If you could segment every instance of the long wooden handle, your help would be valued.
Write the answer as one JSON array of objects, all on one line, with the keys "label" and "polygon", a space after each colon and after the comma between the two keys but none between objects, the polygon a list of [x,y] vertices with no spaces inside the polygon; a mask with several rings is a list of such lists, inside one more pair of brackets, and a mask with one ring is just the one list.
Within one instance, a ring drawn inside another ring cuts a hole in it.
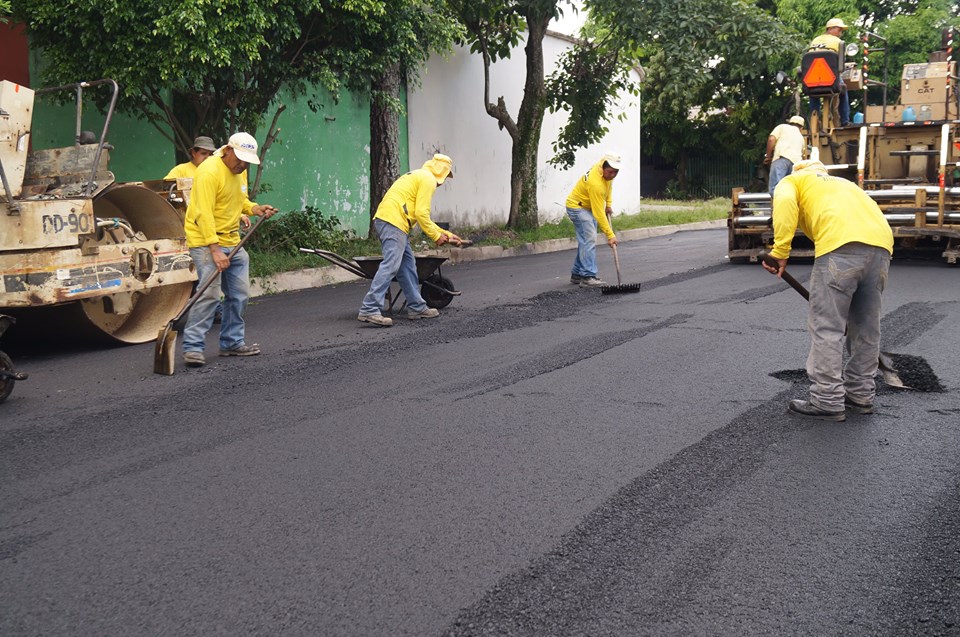
[{"label": "long wooden handle", "polygon": [[617,276],[617,283],[619,287],[621,283],[620,262],[619,261],[618,252],[616,244],[611,245],[611,249],[612,248],[615,260],[615,264]]},{"label": "long wooden handle", "polygon": [[[807,289],[790,274],[785,270],[781,273],[781,278],[791,286],[795,290],[809,302],[809,293]],[[779,262],[768,253],[764,253],[760,255],[761,260],[771,267],[779,269],[780,265]]]}]

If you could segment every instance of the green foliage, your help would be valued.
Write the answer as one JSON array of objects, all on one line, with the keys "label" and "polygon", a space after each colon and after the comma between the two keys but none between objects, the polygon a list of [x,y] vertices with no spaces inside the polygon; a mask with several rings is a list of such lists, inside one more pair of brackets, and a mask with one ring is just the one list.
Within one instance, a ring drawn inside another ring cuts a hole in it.
[{"label": "green foliage", "polygon": [[11,5],[10,0],[0,0],[0,24],[6,24],[9,20],[9,16],[11,12]]},{"label": "green foliage", "polygon": [[557,69],[547,80],[547,107],[552,113],[562,109],[569,111],[568,123],[561,131],[553,146],[554,156],[549,162],[565,169],[573,166],[577,149],[586,147],[601,140],[609,130],[606,126],[616,99],[624,92],[637,95],[640,89],[630,79],[630,65],[622,62],[619,53],[606,51],[600,46],[587,42],[564,53],[560,58]]},{"label": "green foliage", "polygon": [[[804,39],[753,4],[742,0],[642,0],[626,3],[615,0],[588,0],[595,40],[585,47],[596,50],[594,60],[611,60],[620,55],[621,66],[593,64],[590,73],[579,73],[585,79],[582,93],[568,92],[571,118],[560,142],[594,139],[601,130],[617,92],[624,89],[624,65],[640,63],[647,73],[642,90],[643,121],[642,144],[645,151],[679,161],[687,154],[712,148],[734,154],[763,143],[769,128],[757,133],[758,121],[776,122],[780,117],[789,96],[772,81],[777,70],[790,67]],[[570,154],[558,144],[556,161],[561,162]],[[566,73],[576,72],[576,64],[565,63]]]},{"label": "green foliage", "polygon": [[[122,86],[118,109],[154,123],[165,135],[172,127],[175,140],[183,151],[200,132],[222,140],[237,129],[255,132],[282,87],[296,97],[324,88],[337,95],[342,86],[369,87],[369,76],[399,59],[413,67],[427,57],[430,46],[451,41],[458,28],[431,3],[406,0],[234,0],[219,3],[205,0],[114,0],[110,2],[91,2],[87,0],[16,0],[14,15],[26,24],[33,44],[42,48],[46,64],[42,80],[46,84],[61,84],[101,77],[112,77]],[[186,117],[174,113],[166,100],[169,89],[185,104]]]},{"label": "green foliage", "polygon": [[[872,55],[870,61],[871,72],[874,79],[882,79],[882,69],[885,62],[887,65],[891,87],[889,101],[895,101],[899,92],[899,78],[905,64],[926,62],[930,52],[941,49],[941,31],[949,26],[960,27],[960,6],[948,0],[922,0],[914,13],[897,15],[875,27],[875,32],[886,38],[885,52]],[[872,94],[870,102],[876,104],[881,103],[882,97],[880,90],[875,90]]]},{"label": "green foliage", "polygon": [[251,238],[248,243],[251,252],[282,254],[298,256],[300,247],[320,249],[341,253],[355,237],[352,232],[341,230],[339,219],[333,215],[328,216],[316,208],[308,207],[300,211],[293,211],[271,217]]}]

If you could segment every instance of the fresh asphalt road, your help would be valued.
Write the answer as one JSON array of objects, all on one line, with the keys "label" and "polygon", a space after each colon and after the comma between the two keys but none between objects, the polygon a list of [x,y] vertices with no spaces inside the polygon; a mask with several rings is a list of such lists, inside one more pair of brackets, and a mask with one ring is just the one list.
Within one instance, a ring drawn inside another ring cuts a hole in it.
[{"label": "fresh asphalt road", "polygon": [[[571,251],[445,267],[442,271],[464,292],[438,318],[377,329],[354,320],[366,281],[255,299],[247,312],[248,334],[265,352],[257,358],[212,358],[207,368],[152,375],[153,345],[50,353],[17,346],[17,366],[32,374],[0,409],[0,635],[960,635],[960,272],[941,263],[895,261],[884,301],[884,349],[925,357],[948,390],[942,394],[881,390],[877,413],[830,424],[788,416],[786,402],[804,395],[804,382],[792,382],[804,365],[808,341],[803,298],[757,266],[725,263],[725,230],[688,232],[621,244],[624,281],[644,284],[638,294],[608,296],[568,285]],[[599,248],[602,274],[614,280],[610,250]],[[805,282],[810,264],[790,264],[792,273]]]}]

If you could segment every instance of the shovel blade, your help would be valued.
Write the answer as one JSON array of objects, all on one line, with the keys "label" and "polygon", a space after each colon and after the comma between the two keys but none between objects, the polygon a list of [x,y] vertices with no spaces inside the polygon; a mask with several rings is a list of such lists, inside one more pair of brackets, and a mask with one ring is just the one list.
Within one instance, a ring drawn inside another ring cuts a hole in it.
[{"label": "shovel blade", "polygon": [[154,360],[154,373],[169,376],[173,375],[175,371],[175,355],[178,332],[174,329],[171,321],[164,329],[160,331],[155,345]]},{"label": "shovel blade", "polygon": [[904,383],[897,372],[892,358],[890,354],[881,351],[879,355],[879,367],[884,383],[890,386],[905,389],[912,389]]}]

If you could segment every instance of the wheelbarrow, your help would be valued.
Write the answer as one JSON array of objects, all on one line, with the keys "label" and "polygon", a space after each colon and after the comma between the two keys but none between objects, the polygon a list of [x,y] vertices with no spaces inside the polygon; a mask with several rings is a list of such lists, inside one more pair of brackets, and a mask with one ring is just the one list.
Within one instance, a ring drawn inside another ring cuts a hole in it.
[{"label": "wheelbarrow", "polygon": [[[9,356],[0,350],[0,403],[3,403],[13,390],[16,381],[27,380],[28,374],[21,372],[14,371],[13,363]],[[0,314],[0,338],[9,327],[15,323],[15,318]]]},{"label": "wheelbarrow", "polygon": [[[439,309],[446,307],[455,297],[461,295],[449,278],[443,277],[440,268],[441,264],[448,260],[448,257],[438,256],[416,256],[415,260],[418,279],[421,286],[420,292],[428,307]],[[383,260],[381,256],[359,257],[350,260],[332,252],[318,249],[298,248],[301,252],[314,254],[361,278],[372,280],[376,274]],[[392,289],[387,291],[387,309],[391,312],[402,293],[393,294]],[[402,310],[406,301],[397,309]]]}]

